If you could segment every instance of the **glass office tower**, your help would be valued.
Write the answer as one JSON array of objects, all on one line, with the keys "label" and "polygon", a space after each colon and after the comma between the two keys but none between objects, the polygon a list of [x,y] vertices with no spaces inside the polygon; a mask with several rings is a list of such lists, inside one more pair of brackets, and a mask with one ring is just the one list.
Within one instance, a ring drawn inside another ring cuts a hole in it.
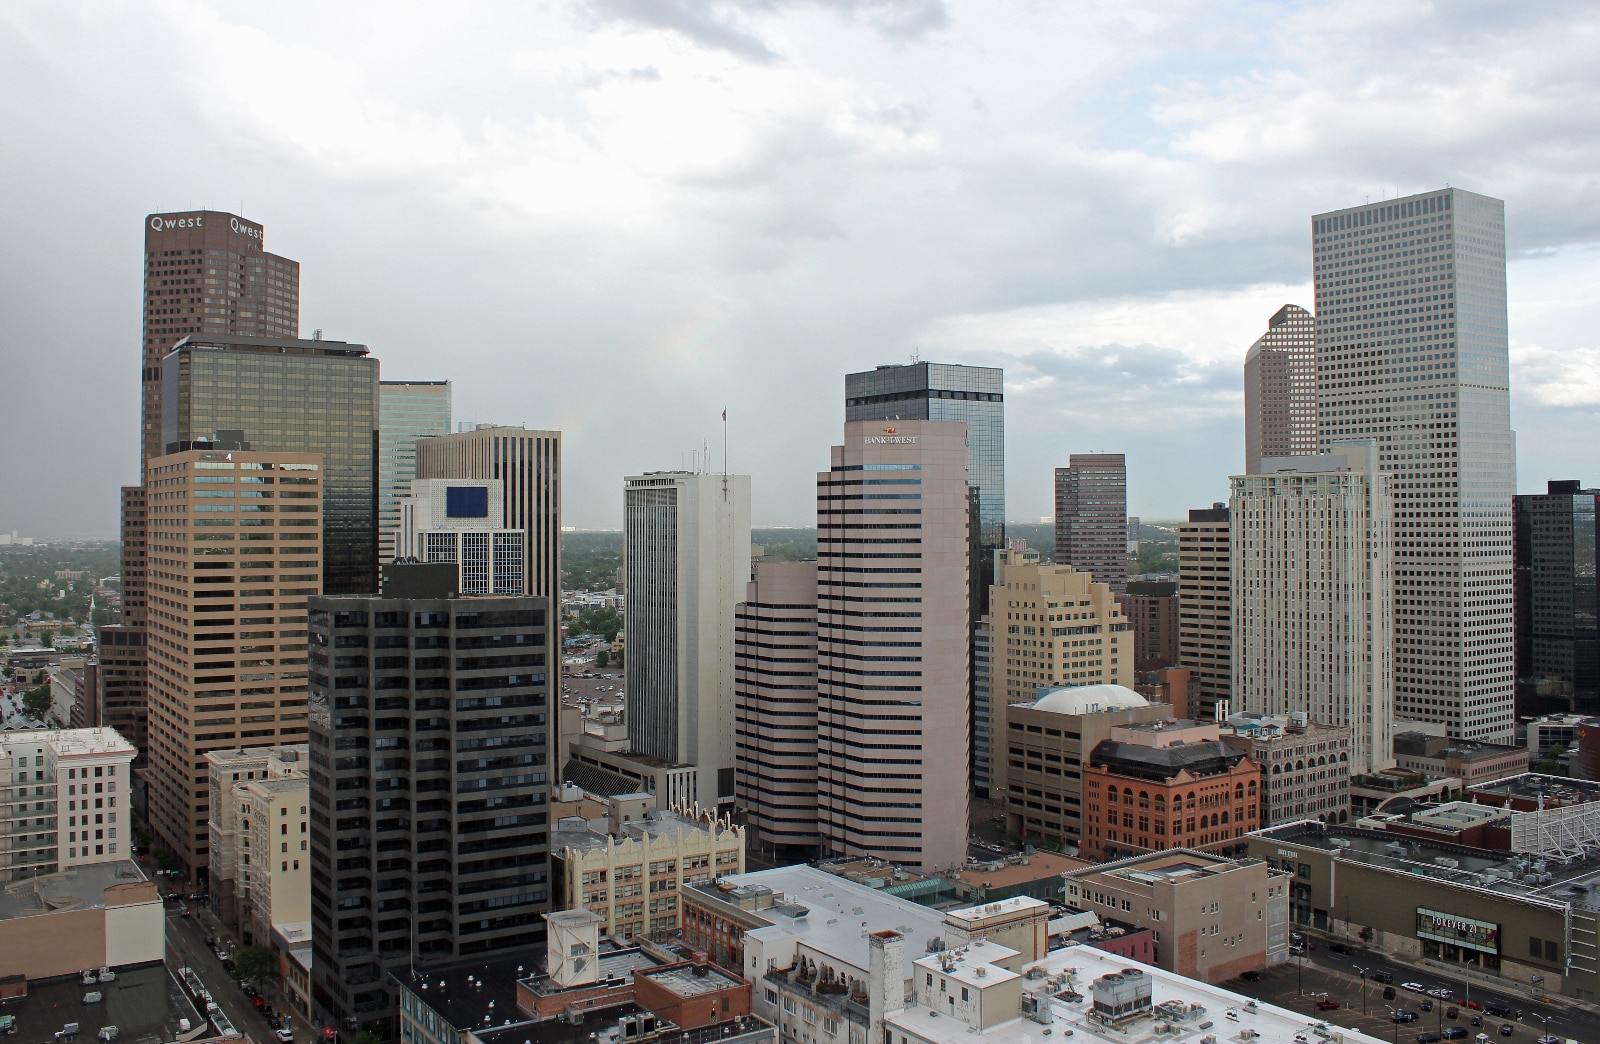
[{"label": "glass office tower", "polygon": [[1515,710],[1519,719],[1553,713],[1600,714],[1600,605],[1596,582],[1596,521],[1600,490],[1582,488],[1576,480],[1550,480],[1545,494],[1515,496],[1513,520],[1515,568],[1516,674]]},{"label": "glass office tower", "polygon": [[400,501],[411,494],[411,482],[416,476],[417,438],[449,434],[451,423],[451,385],[449,381],[380,381],[378,489],[379,557],[385,564],[395,557],[396,535],[400,526]]},{"label": "glass office tower", "polygon": [[236,439],[255,451],[319,453],[323,461],[323,590],[328,595],[367,594],[377,591],[377,465],[379,364],[365,346],[334,341],[241,337],[222,339],[185,338],[162,362],[162,442],[169,453],[189,448],[195,442]]}]

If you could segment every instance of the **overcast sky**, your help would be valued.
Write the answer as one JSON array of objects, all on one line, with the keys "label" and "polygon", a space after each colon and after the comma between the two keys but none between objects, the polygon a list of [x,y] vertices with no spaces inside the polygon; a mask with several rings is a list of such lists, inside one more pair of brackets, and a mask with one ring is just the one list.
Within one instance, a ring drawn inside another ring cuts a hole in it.
[{"label": "overcast sky", "polygon": [[733,470],[752,473],[756,524],[813,524],[815,475],[841,431],[843,373],[911,356],[1006,368],[1009,519],[1049,514],[1052,469],[1075,451],[1126,451],[1132,513],[1167,519],[1226,496],[1228,475],[1242,469],[1242,356],[1278,306],[1310,300],[1309,214],[1450,184],[1507,200],[1513,412],[1522,492],[1560,476],[1600,483],[1595,450],[1600,402],[1600,8],[1591,3],[1370,0],[1299,4],[924,0],[587,0],[457,4],[0,1],[0,346],[0,528],[40,536],[114,536],[118,485],[136,480],[142,221],[149,212],[214,207],[265,223],[267,248],[302,262],[301,331],[370,344],[388,379],[452,379],[458,420],[521,423],[565,432],[567,525],[617,527],[622,475],[685,464],[705,441],[720,468],[721,410],[728,409]]}]

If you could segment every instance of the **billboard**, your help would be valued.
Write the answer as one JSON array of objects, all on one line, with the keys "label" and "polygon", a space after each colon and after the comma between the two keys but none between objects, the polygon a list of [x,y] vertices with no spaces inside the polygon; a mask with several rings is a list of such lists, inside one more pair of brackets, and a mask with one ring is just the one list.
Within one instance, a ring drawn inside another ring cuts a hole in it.
[{"label": "billboard", "polygon": [[1417,912],[1417,929],[1416,934],[1419,939],[1428,939],[1490,954],[1499,954],[1500,925],[1457,915],[1418,907]]},{"label": "billboard", "polygon": [[488,514],[488,488],[484,486],[451,486],[446,488],[446,514],[448,518],[486,518]]}]

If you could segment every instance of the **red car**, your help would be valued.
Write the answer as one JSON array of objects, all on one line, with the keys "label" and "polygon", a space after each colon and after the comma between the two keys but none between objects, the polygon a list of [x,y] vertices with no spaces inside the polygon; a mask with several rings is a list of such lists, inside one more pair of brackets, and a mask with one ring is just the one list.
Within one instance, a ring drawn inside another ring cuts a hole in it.
[{"label": "red car", "polygon": [[252,999],[253,1006],[258,1009],[264,1008],[265,1003],[265,999],[259,996],[254,996]]},{"label": "red car", "polygon": [[1458,999],[1457,1002],[1460,1006],[1473,1010],[1482,1010],[1483,1006],[1480,1002],[1469,999]]},{"label": "red car", "polygon": [[1316,1003],[1316,1007],[1320,1010],[1326,1011],[1338,1009],[1341,1005],[1340,1002],[1326,998],[1321,998]]}]

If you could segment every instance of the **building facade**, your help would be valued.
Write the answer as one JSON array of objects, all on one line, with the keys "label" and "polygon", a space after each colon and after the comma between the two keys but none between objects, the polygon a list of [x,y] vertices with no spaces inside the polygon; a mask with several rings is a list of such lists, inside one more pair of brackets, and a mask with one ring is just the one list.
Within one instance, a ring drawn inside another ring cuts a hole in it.
[{"label": "building facade", "polygon": [[1055,562],[1091,575],[1096,582],[1108,584],[1115,592],[1123,590],[1127,576],[1127,472],[1124,454],[1071,454],[1068,467],[1055,469]]},{"label": "building facade", "polygon": [[209,900],[218,917],[246,945],[268,942],[274,925],[310,921],[309,779],[306,743],[275,747],[237,747],[208,753],[209,779]]},{"label": "building facade", "polygon": [[368,593],[377,590],[376,455],[379,365],[364,346],[335,341],[243,338],[190,338],[162,359],[163,443],[169,453],[209,444],[220,449],[248,449],[256,452],[315,454],[321,459],[322,590],[337,594]]},{"label": "building facade", "polygon": [[1221,743],[1219,725],[1188,720],[1168,720],[1117,726],[1091,753],[1083,770],[1085,831],[1080,853],[1085,860],[1102,861],[1174,848],[1194,848],[1232,856],[1245,850],[1244,836],[1260,826],[1260,771],[1248,755]]},{"label": "building facade", "polygon": [[744,601],[736,607],[735,676],[734,709],[737,802],[761,844],[800,858],[814,852],[819,844],[817,760],[818,744],[817,693],[817,563],[758,561]]},{"label": "building facade", "polygon": [[128,859],[132,837],[131,794],[132,764],[138,751],[112,728],[15,730],[0,733],[0,885],[94,863],[114,863]]},{"label": "building facade", "polygon": [[1176,666],[1178,662],[1178,585],[1176,581],[1133,581],[1128,582],[1124,592],[1115,596],[1129,624],[1133,638],[1133,665],[1136,672],[1143,673]]},{"label": "building facade", "polygon": [[308,597],[318,593],[324,575],[320,543],[323,484],[320,455],[310,453],[189,450],[152,459],[147,474],[150,561],[148,802],[151,828],[195,873],[209,866],[209,752],[227,748],[301,742],[307,737],[305,615]]},{"label": "building facade", "polygon": [[709,807],[734,800],[735,749],[734,696],[735,607],[745,595],[750,576],[749,476],[664,471],[627,478],[624,493],[624,539],[627,723],[632,753],[697,768],[697,787],[689,802]]},{"label": "building facade", "polygon": [[1232,591],[1229,511],[1226,504],[1217,503],[1208,509],[1190,509],[1187,522],[1179,525],[1179,664],[1192,670],[1189,692],[1189,717],[1204,719],[1216,717],[1217,705],[1232,699]]},{"label": "building facade", "polygon": [[1514,499],[1513,532],[1515,581],[1516,675],[1515,710],[1519,719],[1543,714],[1600,714],[1600,592],[1596,583],[1596,508],[1600,501],[1600,490],[1582,488],[1576,480],[1550,480],[1545,494],[1518,495]]},{"label": "building facade", "polygon": [[1451,777],[1468,788],[1528,773],[1532,762],[1527,747],[1459,740],[1416,732],[1398,732],[1392,742],[1397,767],[1432,777]]},{"label": "building facade", "polygon": [[1353,747],[1350,726],[1319,723],[1302,711],[1276,716],[1242,713],[1231,714],[1220,731],[1221,742],[1245,753],[1261,770],[1261,822],[1264,827],[1313,818],[1329,823],[1349,822]]},{"label": "building facade", "polygon": [[395,598],[369,597],[313,598],[309,605],[310,691],[312,993],[319,1021],[350,1029],[392,1029],[393,1003],[384,976],[404,966],[527,946],[544,940],[542,916],[550,907],[549,844],[550,666],[545,659],[550,606],[542,597]]},{"label": "building facade", "polygon": [[1260,474],[1234,477],[1230,513],[1230,575],[1232,579],[1232,705],[1237,709],[1268,716],[1304,711],[1316,720],[1352,728],[1354,772],[1373,773],[1393,765],[1390,741],[1393,712],[1393,546],[1390,477],[1379,468],[1377,442],[1369,441],[1335,445],[1331,453],[1263,460]]},{"label": "building facade", "polygon": [[503,485],[500,480],[458,479],[420,479],[412,481],[407,496],[400,501],[396,549],[400,558],[426,563],[448,563],[457,566],[459,595],[525,595],[526,530],[505,527]]},{"label": "building facade", "polygon": [[1267,331],[1247,351],[1244,372],[1246,474],[1259,474],[1262,458],[1294,456],[1316,453],[1318,446],[1315,319],[1309,311],[1288,303],[1270,318]]},{"label": "building facade", "polygon": [[1394,502],[1395,714],[1408,719],[1444,723],[1453,737],[1508,742],[1513,732],[1514,612],[1512,506],[1515,489],[1514,437],[1510,427],[1504,202],[1455,188],[1316,215],[1311,222],[1317,307],[1319,440],[1323,446],[1361,437],[1377,440],[1380,468],[1390,474]]},{"label": "building facade", "polygon": [[451,381],[379,381],[378,514],[380,564],[390,562],[396,555],[395,544],[400,522],[400,501],[410,494],[412,480],[416,478],[416,440],[422,437],[450,434],[452,412]]},{"label": "building facade", "polygon": [[970,582],[967,436],[963,423],[944,421],[904,421],[895,423],[846,422],[843,445],[832,447],[830,470],[818,474],[818,612],[819,826],[824,854],[872,856],[925,869],[964,863],[970,788]]}]

